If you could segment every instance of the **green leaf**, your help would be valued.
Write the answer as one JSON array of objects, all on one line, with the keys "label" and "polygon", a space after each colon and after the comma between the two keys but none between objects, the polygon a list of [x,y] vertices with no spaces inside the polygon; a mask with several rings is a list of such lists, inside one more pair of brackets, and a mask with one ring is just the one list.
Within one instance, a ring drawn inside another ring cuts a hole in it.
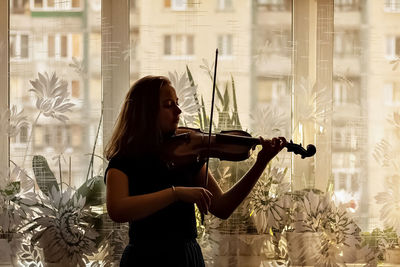
[{"label": "green leaf", "polygon": [[[209,122],[206,114],[204,100],[202,95],[201,100],[201,104],[202,118],[202,122],[203,120],[202,124],[204,128],[200,128],[203,130],[207,129],[209,126]],[[201,122],[201,117],[200,120]]]},{"label": "green leaf", "polygon": [[224,94],[223,110],[223,111],[228,112],[229,110],[229,105],[230,103],[229,98],[228,87],[228,83],[226,83]]},{"label": "green leaf", "polygon": [[235,84],[233,76],[231,75],[232,92],[233,100],[233,114],[232,118],[236,127],[236,129],[242,129],[241,124],[239,119],[237,103],[236,92]]},{"label": "green leaf", "polygon": [[194,80],[189,68],[188,67],[186,64],[186,69],[188,76],[191,86],[195,86]]},{"label": "green leaf", "polygon": [[54,185],[56,189],[58,191],[59,191],[59,187],[56,179],[53,172],[51,170],[45,157],[44,157],[40,155],[35,155],[33,158],[32,163],[33,171],[38,185],[40,189],[44,194],[49,195],[49,192]]},{"label": "green leaf", "polygon": [[79,187],[75,194],[77,194],[86,197],[86,201],[85,206],[92,206],[101,205],[106,202],[105,201],[104,193],[105,191],[105,187],[103,179],[103,176],[96,176],[89,179]]},{"label": "green leaf", "polygon": [[19,193],[20,189],[20,182],[18,181],[14,181],[16,182],[11,182],[7,184],[4,190],[0,190],[0,194],[8,196],[14,196]]}]

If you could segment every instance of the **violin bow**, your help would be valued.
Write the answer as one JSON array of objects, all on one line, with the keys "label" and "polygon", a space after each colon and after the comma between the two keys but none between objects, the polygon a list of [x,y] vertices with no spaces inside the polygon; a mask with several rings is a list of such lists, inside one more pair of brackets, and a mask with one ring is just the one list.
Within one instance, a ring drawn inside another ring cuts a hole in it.
[{"label": "violin bow", "polygon": [[[215,97],[216,81],[217,68],[218,52],[218,48],[216,49],[215,60],[214,70],[213,85],[212,98],[211,107],[210,120],[208,138],[208,146],[207,151],[206,166],[205,183],[204,187],[207,188],[208,184],[208,177],[209,161],[209,157],[211,141],[212,127],[213,116],[214,102]],[[205,214],[201,213],[201,223],[203,226],[204,222],[204,215]]]}]

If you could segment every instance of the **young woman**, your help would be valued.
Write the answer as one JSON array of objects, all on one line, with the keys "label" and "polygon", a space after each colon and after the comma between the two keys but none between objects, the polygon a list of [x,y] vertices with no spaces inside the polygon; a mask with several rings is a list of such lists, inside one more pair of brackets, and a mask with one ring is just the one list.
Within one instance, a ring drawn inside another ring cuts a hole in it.
[{"label": "young woman", "polygon": [[110,218],[118,223],[129,222],[129,244],[125,249],[121,259],[120,266],[185,266],[189,267],[204,266],[204,262],[200,247],[196,241],[197,235],[194,205],[195,203],[203,214],[209,213],[226,220],[250,192],[268,163],[286,144],[286,140],[282,137],[265,140],[260,137],[262,148],[253,167],[227,192],[223,192],[212,175],[208,173],[208,185],[204,189],[206,169],[204,162],[198,162],[174,169],[169,169],[160,158],[160,148],[165,140],[174,135],[177,129],[181,112],[175,90],[168,79],[162,76],[147,76],[140,79],[132,86],[127,95],[110,140],[104,153],[109,162],[105,175],[107,190],[107,207]]}]

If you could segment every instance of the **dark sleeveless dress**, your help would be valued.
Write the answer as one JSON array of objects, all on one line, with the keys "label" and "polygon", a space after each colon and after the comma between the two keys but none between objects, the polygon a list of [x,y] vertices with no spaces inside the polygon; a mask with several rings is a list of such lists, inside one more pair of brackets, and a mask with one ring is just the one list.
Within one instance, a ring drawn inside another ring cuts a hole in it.
[{"label": "dark sleeveless dress", "polygon": [[[196,240],[197,234],[194,204],[178,201],[155,213],[145,218],[138,220],[129,222],[129,244],[125,249],[121,259],[120,266],[144,266],[148,267],[157,266],[195,267],[200,266],[205,266],[203,256],[199,245]],[[194,182],[194,178],[201,168],[204,163],[197,163],[186,166],[177,170],[169,170],[156,156],[136,157],[124,157],[118,156],[111,159],[105,173],[106,174],[109,168],[115,168],[120,170],[128,176],[129,182],[129,194],[132,196],[155,192],[174,186],[195,186]]]}]

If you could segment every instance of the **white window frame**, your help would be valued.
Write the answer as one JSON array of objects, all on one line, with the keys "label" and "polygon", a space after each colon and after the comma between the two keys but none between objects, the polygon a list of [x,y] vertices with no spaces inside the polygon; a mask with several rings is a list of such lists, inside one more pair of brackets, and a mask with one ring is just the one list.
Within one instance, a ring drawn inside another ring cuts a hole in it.
[{"label": "white window frame", "polygon": [[[332,174],[334,178],[335,184],[335,191],[344,190],[348,192],[349,191],[355,193],[357,193],[352,190],[352,181],[353,175],[357,175],[357,177],[361,177],[361,170],[358,168],[334,168],[336,169],[332,169]],[[343,189],[339,188],[340,178],[340,174],[342,174],[344,173],[346,177],[345,186]],[[361,192],[362,188],[363,187],[359,186],[359,190],[356,192]]]},{"label": "white window frame", "polygon": [[[15,50],[16,56],[11,58],[11,50],[10,53],[10,61],[15,61],[13,62],[20,61],[30,61],[32,57],[32,51],[31,47],[32,41],[31,33],[28,31],[10,31],[10,36],[13,35],[15,35],[16,41],[15,46]],[[20,57],[21,55],[21,36],[23,35],[27,35],[28,37],[28,56],[25,58]]]},{"label": "white window frame", "polygon": [[[233,53],[233,48],[234,38],[232,34],[219,34],[217,38],[217,47],[219,47],[219,58],[222,60],[227,60],[227,59],[231,60],[234,58]],[[221,48],[220,46],[221,43]]]},{"label": "white window frame", "polygon": [[[11,12],[15,9],[14,5],[14,1],[12,0],[11,1],[9,0],[7,1],[10,1],[10,13],[16,14],[13,12]],[[23,3],[24,0],[18,0],[19,4],[18,8],[21,9],[19,8],[24,8]],[[28,1],[29,3],[29,0]]]},{"label": "white window frame", "polygon": [[[73,56],[73,45],[72,36],[77,33],[57,33],[53,34],[47,34],[45,40],[46,40],[44,45],[46,48],[46,55],[48,59],[63,60],[71,60]],[[48,52],[49,46],[48,48],[49,36],[54,36],[54,44],[55,54],[53,59],[53,57],[49,57]],[[66,35],[67,39],[67,53],[66,57],[62,57],[61,54],[61,37]],[[83,50],[82,36],[80,36],[79,60],[81,58],[83,53],[82,48]]]},{"label": "white window frame", "polygon": [[[400,36],[386,36],[385,41],[385,55],[386,59],[391,60],[398,58],[400,55],[396,55],[396,40],[397,38],[400,43]],[[400,54],[400,51],[399,52]]]},{"label": "white window frame", "polygon": [[171,0],[171,10],[176,11],[184,11],[188,9],[187,0]]},{"label": "white window frame", "polygon": [[334,102],[335,106],[338,106],[343,105],[349,103],[349,101],[347,93],[348,93],[347,86],[342,82],[336,80],[333,84],[333,92]]},{"label": "white window frame", "polygon": [[[195,57],[195,36],[191,34],[166,34],[162,36],[163,40],[163,45],[162,50],[163,58],[169,60],[183,60],[181,59],[189,60],[193,60]],[[165,54],[165,38],[170,35],[170,49],[171,54]],[[193,54],[188,54],[188,49],[187,49],[189,38],[190,37],[192,37],[193,47]],[[182,54],[178,54],[177,51],[179,50],[184,52]],[[182,40],[178,42],[178,38],[182,38]],[[178,50],[177,46],[181,46]]]},{"label": "white window frame", "polygon": [[384,11],[390,13],[400,13],[400,0],[384,0]]},{"label": "white window frame", "polygon": [[[102,78],[104,119],[103,136],[104,140],[108,140],[112,128],[127,88],[129,88],[129,61],[114,55],[120,55],[121,51],[112,51],[108,49],[110,45],[116,43],[129,44],[129,1],[125,0],[118,1],[106,0],[102,0],[102,26],[107,29],[102,30],[104,34],[102,36]],[[323,36],[320,29],[326,29],[325,24],[329,23],[333,26],[333,22],[318,21],[317,10],[322,4],[332,6],[333,11],[333,4],[332,0],[321,1],[305,1],[301,4],[295,1],[293,22],[297,26],[294,30],[294,42],[297,42],[299,49],[303,49],[304,44],[316,41],[310,37],[306,43],[298,42],[304,37],[300,35],[306,27],[312,31],[306,31],[311,36]],[[310,77],[310,83],[314,82],[314,78],[319,76],[318,83],[327,84],[328,90],[332,89],[328,79],[322,78],[314,62],[308,60],[308,55],[301,57],[296,54],[293,62],[295,62],[293,77]],[[0,80],[1,87],[7,90],[2,89],[1,102],[3,106],[8,107],[8,66],[8,45],[5,53],[3,48],[0,51],[2,57]],[[8,20],[9,1],[0,1],[0,18],[1,36],[8,36],[7,32],[9,27]],[[324,67],[332,60],[327,56],[332,48],[331,46],[318,53],[317,61],[326,62]],[[323,145],[328,143],[321,137],[317,136],[315,144],[320,147],[320,155],[329,154],[330,150]],[[326,157],[316,155],[316,162],[315,166],[329,166],[330,162],[326,162]],[[320,169],[316,168],[315,173],[310,166],[310,173],[313,173],[313,177],[326,177],[323,171],[328,171],[329,168]],[[326,181],[311,177],[315,182],[316,188],[326,189]],[[299,88],[299,81],[295,79],[293,82],[293,88]],[[308,14],[308,19],[304,19],[304,9],[309,10]],[[329,121],[326,132],[330,132]],[[309,54],[317,52],[312,49]],[[297,122],[297,116],[292,119]],[[297,190],[297,184],[292,187]],[[326,71],[331,74],[329,67]],[[294,93],[294,100],[298,96]],[[324,24],[319,27],[315,27],[320,24]],[[324,164],[318,163],[324,160]],[[0,162],[8,162],[7,160],[1,161]],[[333,33],[333,28],[329,31]],[[331,137],[328,134],[326,138]],[[298,177],[294,175],[291,177]],[[310,21],[315,18],[311,23]]]},{"label": "white window frame", "polygon": [[48,0],[42,0],[43,4],[43,7],[39,8],[34,5],[35,4],[35,0],[30,0],[30,7],[31,11],[48,11],[52,12],[57,11],[55,12],[63,11],[63,12],[67,11],[71,11],[75,12],[82,11],[83,9],[82,5],[84,0],[79,0],[80,2],[80,7],[72,7],[72,0],[66,0],[58,1],[54,0],[55,2],[55,6],[53,7],[49,7],[48,4]]},{"label": "white window frame", "polygon": [[384,95],[384,104],[387,106],[400,106],[400,101],[395,101],[394,96],[394,91],[396,88],[396,84],[393,82],[386,82],[383,87]]}]

